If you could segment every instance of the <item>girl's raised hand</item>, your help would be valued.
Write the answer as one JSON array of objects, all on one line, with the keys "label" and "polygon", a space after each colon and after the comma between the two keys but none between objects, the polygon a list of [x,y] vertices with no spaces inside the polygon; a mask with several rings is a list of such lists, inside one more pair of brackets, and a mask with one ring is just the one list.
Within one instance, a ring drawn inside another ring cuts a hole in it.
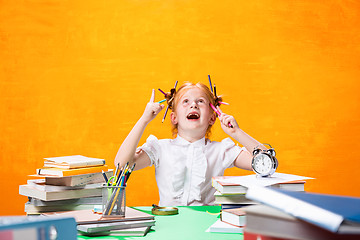
[{"label": "girl's raised hand", "polygon": [[236,132],[236,131],[239,127],[234,117],[230,115],[226,114],[222,112],[219,106],[216,107],[220,114],[218,117],[220,121],[222,129],[226,132],[224,133],[226,133],[231,136],[232,134]]},{"label": "girl's raised hand", "polygon": [[154,119],[157,115],[164,107],[164,105],[157,102],[154,102],[155,98],[155,91],[156,90],[152,89],[152,94],[150,100],[147,104],[143,114],[142,117],[145,122],[148,123]]}]

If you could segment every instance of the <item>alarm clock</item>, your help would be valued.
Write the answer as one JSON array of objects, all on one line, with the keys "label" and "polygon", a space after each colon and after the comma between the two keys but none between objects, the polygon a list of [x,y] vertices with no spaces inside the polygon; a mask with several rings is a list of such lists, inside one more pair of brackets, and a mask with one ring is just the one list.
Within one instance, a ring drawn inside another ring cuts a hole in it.
[{"label": "alarm clock", "polygon": [[259,176],[264,177],[268,177],[272,175],[276,170],[278,166],[278,162],[276,158],[275,157],[276,154],[274,149],[272,148],[270,144],[264,144],[262,145],[267,145],[271,148],[264,150],[259,148],[260,145],[254,148],[253,152],[252,167],[253,171]]}]

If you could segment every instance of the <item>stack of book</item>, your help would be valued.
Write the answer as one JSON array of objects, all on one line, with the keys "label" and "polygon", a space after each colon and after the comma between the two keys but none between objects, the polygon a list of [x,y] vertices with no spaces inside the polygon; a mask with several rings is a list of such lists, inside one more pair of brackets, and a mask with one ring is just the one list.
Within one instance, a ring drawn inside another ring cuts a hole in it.
[{"label": "stack of book", "polygon": [[305,180],[311,178],[287,174],[276,173],[271,177],[265,178],[257,177],[255,174],[246,176],[217,176],[212,178],[212,185],[216,190],[215,195],[215,204],[221,205],[221,218],[209,228],[209,232],[235,232],[239,233],[243,232],[243,227],[245,224],[246,215],[242,208],[257,204],[257,202],[247,198],[246,194],[249,186],[254,185],[266,186],[270,188],[283,189],[294,191],[303,192],[304,188]]},{"label": "stack of book", "polygon": [[305,180],[312,178],[288,174],[279,173],[275,173],[272,177],[259,177],[254,174],[245,176],[217,176],[212,178],[212,186],[217,190],[215,193],[215,204],[218,204],[225,208],[232,207],[240,207],[244,205],[255,204],[255,202],[245,197],[245,195],[249,186],[253,185],[266,186],[272,188],[282,189],[294,191],[304,191]]},{"label": "stack of book", "polygon": [[41,215],[49,216],[74,217],[76,221],[77,225],[77,230],[81,235],[90,236],[144,236],[150,230],[151,226],[155,226],[155,219],[153,215],[149,214],[133,208],[126,207],[125,216],[121,218],[104,218],[101,213],[94,212],[93,210],[85,210],[71,211],[59,213],[44,213]]},{"label": "stack of book", "polygon": [[261,239],[266,240],[300,239],[317,240],[328,239],[351,240],[360,239],[360,198],[335,195],[301,192],[297,192],[253,186],[249,188],[246,197],[258,202],[262,204],[260,204],[244,208],[246,215],[246,225],[244,229],[244,240],[251,240]]},{"label": "stack of book", "polygon": [[70,156],[50,158],[46,158],[43,167],[36,170],[36,174],[31,176],[37,179],[29,179],[26,185],[20,185],[19,190],[19,194],[27,196],[29,200],[25,205],[25,212],[29,215],[37,215],[46,212],[51,212],[88,209],[93,209],[95,205],[102,205],[102,186],[105,181],[104,175],[108,177],[112,176],[113,171],[108,169],[104,159],[92,158],[86,157],[79,155]]}]

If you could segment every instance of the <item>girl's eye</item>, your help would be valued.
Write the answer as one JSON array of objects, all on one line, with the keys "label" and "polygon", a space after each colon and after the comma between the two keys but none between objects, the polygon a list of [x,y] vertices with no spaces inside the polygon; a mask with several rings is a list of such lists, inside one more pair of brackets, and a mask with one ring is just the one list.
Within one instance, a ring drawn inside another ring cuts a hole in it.
[{"label": "girl's eye", "polygon": [[184,103],[188,103],[190,101],[188,99],[184,99],[183,102]]},{"label": "girl's eye", "polygon": [[199,98],[198,103],[205,103],[205,100],[204,99],[200,99]]}]

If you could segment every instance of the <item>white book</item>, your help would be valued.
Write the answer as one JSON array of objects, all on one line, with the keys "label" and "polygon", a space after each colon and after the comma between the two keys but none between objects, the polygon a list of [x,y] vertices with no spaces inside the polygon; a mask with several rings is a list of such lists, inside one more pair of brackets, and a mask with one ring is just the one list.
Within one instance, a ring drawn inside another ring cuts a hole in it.
[{"label": "white book", "polygon": [[26,204],[25,202],[25,213],[26,211],[27,215],[34,214],[38,214],[46,212],[51,212],[70,211],[79,210],[90,209],[94,209],[95,205],[86,205],[70,204],[66,205],[48,206],[36,206],[27,202]]},{"label": "white book", "polygon": [[[96,172],[98,173],[93,173],[77,175],[69,176],[66,177],[48,176],[45,177],[45,184],[49,185],[68,186],[76,186],[89,184],[94,183],[104,183],[105,181],[104,177],[102,172]],[[113,170],[109,170],[109,171],[104,172],[108,179],[113,175]],[[38,177],[40,176],[36,175],[34,176]],[[31,175],[29,176],[33,176],[35,175]]]},{"label": "white book", "polygon": [[77,227],[78,231],[84,232],[87,233],[94,233],[108,231],[113,230],[126,229],[142,227],[154,226],[155,224],[155,220],[133,220],[133,221],[113,222],[108,223],[90,224],[78,225]]},{"label": "white book", "polygon": [[231,209],[226,209],[222,210],[221,217],[221,221],[237,226],[245,226],[246,221],[246,217],[245,212],[243,209],[244,208],[235,208]]},{"label": "white book", "polygon": [[149,231],[151,227],[152,226],[147,226],[149,227],[143,227],[126,229],[114,230],[101,232],[95,233],[87,233],[79,231],[80,234],[91,237],[100,236],[145,236]]},{"label": "white book", "polygon": [[207,229],[206,232],[210,232],[227,233],[243,233],[243,227],[240,227],[229,224],[224,222],[219,219]]},{"label": "white book", "polygon": [[19,188],[19,194],[22,195],[35,198],[46,201],[60,200],[87,197],[91,197],[102,196],[102,187],[97,188],[83,189],[79,189],[60,191],[53,191],[49,192],[40,190],[35,188],[35,187],[28,185],[20,185]]},{"label": "white book", "polygon": [[80,189],[90,189],[102,187],[103,183],[94,183],[85,185],[71,186],[66,186],[46,185],[45,183],[45,179],[32,179],[27,181],[27,184],[39,190],[44,191],[50,192],[59,191],[71,190]]}]

